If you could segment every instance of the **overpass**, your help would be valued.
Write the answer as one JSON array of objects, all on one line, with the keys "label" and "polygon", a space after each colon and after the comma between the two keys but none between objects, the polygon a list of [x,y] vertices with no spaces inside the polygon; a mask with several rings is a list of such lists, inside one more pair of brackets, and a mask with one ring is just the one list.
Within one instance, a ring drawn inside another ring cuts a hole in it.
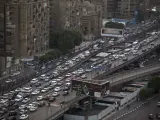
[{"label": "overpass", "polygon": [[[121,83],[122,83],[133,80],[145,77],[146,76],[151,75],[155,73],[160,72],[160,62],[159,64],[149,65],[145,67],[131,70],[124,72],[119,73],[112,75],[108,76],[106,79],[100,80],[95,80],[96,83],[100,84],[104,84],[105,82],[110,81],[111,85],[110,83],[111,87],[112,87]],[[84,96],[78,97],[69,102],[61,109],[55,113],[53,113],[53,115],[46,119],[44,120],[55,120],[59,117],[63,115],[64,111],[65,112],[75,105],[76,102],[86,97],[85,94]]]},{"label": "overpass", "polygon": [[155,41],[158,41],[155,43],[159,43],[152,48],[153,49],[148,49],[147,51],[140,54],[141,55],[136,56],[133,58],[115,67],[111,69],[100,74],[94,78],[95,80],[99,79],[100,80],[104,79],[106,76],[116,71],[116,70],[120,70],[118,69],[122,68],[127,65],[138,60],[139,59],[145,56],[150,53],[156,49],[160,47],[159,36],[156,37],[158,38],[156,38],[151,42],[149,44]]},{"label": "overpass", "polygon": [[145,67],[131,70],[124,72],[119,73],[108,76],[106,79],[100,80],[101,82],[101,84],[103,84],[107,81],[110,81],[111,85],[110,83],[111,87],[112,87],[121,83],[127,82],[133,80],[145,77],[146,76],[154,74],[158,72],[160,72],[160,62],[159,64],[149,65]]}]

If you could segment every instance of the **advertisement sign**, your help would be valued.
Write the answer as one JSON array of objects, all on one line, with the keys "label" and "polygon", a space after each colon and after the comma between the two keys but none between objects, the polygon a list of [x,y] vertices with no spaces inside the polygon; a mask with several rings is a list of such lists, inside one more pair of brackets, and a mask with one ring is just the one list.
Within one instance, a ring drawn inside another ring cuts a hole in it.
[{"label": "advertisement sign", "polygon": [[97,84],[90,82],[76,80],[72,80],[72,89],[76,91],[78,96],[84,94],[82,95],[86,95],[98,97],[102,97],[106,95],[110,87],[109,84],[110,86],[109,82],[107,82],[104,84],[103,85]]},{"label": "advertisement sign", "polygon": [[115,37],[123,37],[123,29],[107,28],[102,28],[101,31],[101,36]]}]

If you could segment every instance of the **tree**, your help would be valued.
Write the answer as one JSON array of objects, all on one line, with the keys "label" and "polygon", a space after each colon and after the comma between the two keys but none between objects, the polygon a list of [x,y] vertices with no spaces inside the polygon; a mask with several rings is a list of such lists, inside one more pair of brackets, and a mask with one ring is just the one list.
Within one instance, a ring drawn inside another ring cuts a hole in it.
[{"label": "tree", "polygon": [[120,29],[124,29],[125,25],[124,27],[124,24],[115,22],[106,22],[105,25],[106,28],[111,28]]},{"label": "tree", "polygon": [[82,38],[80,33],[76,31],[66,30],[64,30],[64,31],[52,33],[50,37],[50,43],[49,41],[50,45],[50,49],[55,49],[55,48],[59,50],[64,54],[65,54],[74,48],[75,46],[80,45],[81,41],[82,43]]},{"label": "tree", "polygon": [[160,87],[160,77],[153,77],[148,83],[148,88],[152,88],[156,94],[157,92],[158,94]]},{"label": "tree", "polygon": [[144,88],[142,90],[141,88],[139,95],[141,100],[144,100],[149,97],[153,95],[153,90],[152,89]]}]

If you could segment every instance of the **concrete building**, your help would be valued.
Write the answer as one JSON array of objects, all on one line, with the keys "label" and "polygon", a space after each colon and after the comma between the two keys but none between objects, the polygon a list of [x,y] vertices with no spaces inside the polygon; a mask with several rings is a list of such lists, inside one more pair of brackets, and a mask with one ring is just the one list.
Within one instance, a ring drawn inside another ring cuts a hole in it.
[{"label": "concrete building", "polygon": [[6,41],[11,41],[11,46],[14,46],[10,48],[10,49],[15,57],[23,58],[26,57],[32,57],[40,54],[48,49],[49,31],[49,14],[48,1],[46,0],[20,0],[22,1],[16,0],[6,1],[5,7],[6,11],[5,10],[6,23],[6,27],[7,33],[9,30],[9,34],[6,34]]},{"label": "concrete building", "polygon": [[49,36],[49,6],[48,8],[49,3],[48,0],[1,0],[0,5],[0,12],[1,17],[0,24],[1,33],[3,37],[1,37],[1,49],[0,56],[4,56],[5,59],[2,60],[5,62],[4,70],[5,69],[12,66],[11,64],[12,62],[12,57],[15,59],[17,64],[19,64],[19,60],[17,60],[18,59],[29,58],[33,58],[33,56],[36,56],[47,51],[48,50]]},{"label": "concrete building", "polygon": [[[71,29],[79,31],[84,35],[84,33],[89,35],[92,34],[96,37],[99,33],[100,35],[100,30],[102,22],[103,12],[102,6],[103,4],[102,0],[57,0],[53,1],[51,0],[50,3],[51,10],[50,13],[50,19],[51,29],[52,31],[60,29]],[[56,29],[53,29],[54,28]]]}]

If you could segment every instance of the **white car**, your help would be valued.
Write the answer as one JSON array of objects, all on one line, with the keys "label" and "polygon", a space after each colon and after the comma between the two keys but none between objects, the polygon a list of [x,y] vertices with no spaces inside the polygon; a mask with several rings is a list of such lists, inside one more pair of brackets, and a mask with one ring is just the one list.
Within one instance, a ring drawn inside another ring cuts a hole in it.
[{"label": "white car", "polygon": [[69,86],[72,84],[69,82],[67,82],[66,85]]},{"label": "white car", "polygon": [[38,96],[37,99],[39,101],[43,99],[43,96]]},{"label": "white car", "polygon": [[36,105],[31,103],[32,104],[30,104],[27,106],[25,106],[29,109],[32,107],[36,107]]},{"label": "white car", "polygon": [[58,96],[60,94],[57,92],[55,92],[51,95],[54,97]]},{"label": "white car", "polygon": [[31,84],[32,82],[33,84],[38,82],[38,80],[39,79],[35,78],[31,80]]},{"label": "white car", "polygon": [[60,91],[60,87],[57,87],[53,90],[56,92]]},{"label": "white car", "polygon": [[45,88],[41,90],[42,93],[46,92],[50,89],[47,88]]},{"label": "white car", "polygon": [[15,99],[15,101],[17,101],[18,102],[23,100],[23,97],[21,95],[17,95]]},{"label": "white car", "polygon": [[20,120],[24,120],[28,119],[28,115],[27,114],[23,114],[20,116]]},{"label": "white car", "polygon": [[32,88],[30,87],[24,87],[21,91],[21,92],[25,92],[29,93],[32,92]]},{"label": "white car", "polygon": [[24,98],[22,102],[22,103],[26,103],[30,101],[30,98]]},{"label": "white car", "polygon": [[33,106],[28,109],[32,112],[33,112],[37,110],[38,108],[35,106]]},{"label": "white car", "polygon": [[19,110],[22,110],[26,108],[28,106],[24,105],[20,105],[22,106],[19,106]]},{"label": "white car", "polygon": [[31,93],[32,95],[36,95],[40,93],[40,91],[38,90],[36,90]]},{"label": "white car", "polygon": [[55,81],[51,81],[51,84],[56,85],[58,83]]}]

